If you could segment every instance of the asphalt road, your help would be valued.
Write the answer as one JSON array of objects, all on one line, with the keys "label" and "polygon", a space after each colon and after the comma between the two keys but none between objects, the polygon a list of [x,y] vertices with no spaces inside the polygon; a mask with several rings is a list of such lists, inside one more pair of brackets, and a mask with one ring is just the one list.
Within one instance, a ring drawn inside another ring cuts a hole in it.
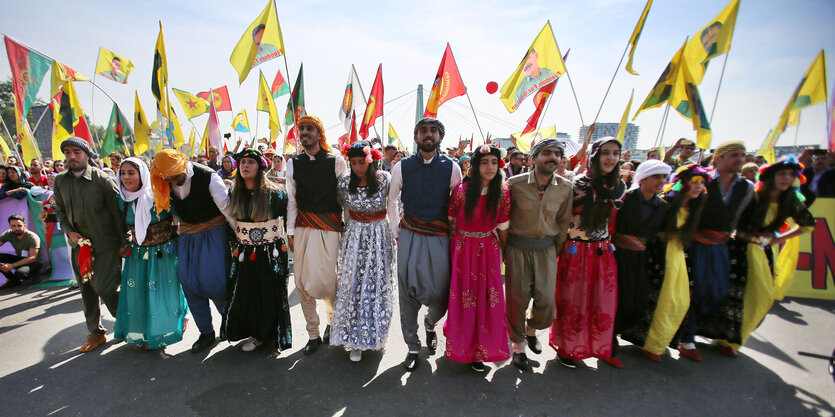
[{"label": "asphalt road", "polygon": [[[425,416],[540,416],[551,415],[596,416],[616,415],[623,416],[795,416],[835,414],[835,385],[824,360],[798,356],[798,351],[830,354],[835,346],[835,301],[792,299],[777,303],[737,359],[725,357],[709,345],[700,345],[705,360],[698,364],[669,351],[661,364],[648,361],[635,347],[627,346],[619,354],[627,368],[618,370],[592,359],[574,370],[561,367],[547,343],[547,330],[538,335],[545,348],[541,355],[530,355],[536,369],[524,374],[508,362],[490,364],[483,375],[441,357],[445,340],[440,332],[438,354],[430,357],[424,348],[418,370],[408,375],[400,365],[406,354],[396,315],[385,352],[366,352],[361,363],[351,363],[343,349],[329,346],[305,357],[301,350],[307,338],[296,292],[291,293],[294,346],[277,357],[263,347],[246,354],[235,345],[220,341],[211,351],[194,355],[187,350],[198,336],[196,326],[190,325],[183,341],[161,351],[145,352],[129,344],[110,342],[89,354],[79,354],[77,348],[87,338],[79,292],[60,288],[19,288],[14,291],[5,290],[0,295],[0,415],[7,416],[120,416],[124,415],[167,416],[309,415],[316,416]],[[105,313],[105,325],[112,334],[113,318]]]}]

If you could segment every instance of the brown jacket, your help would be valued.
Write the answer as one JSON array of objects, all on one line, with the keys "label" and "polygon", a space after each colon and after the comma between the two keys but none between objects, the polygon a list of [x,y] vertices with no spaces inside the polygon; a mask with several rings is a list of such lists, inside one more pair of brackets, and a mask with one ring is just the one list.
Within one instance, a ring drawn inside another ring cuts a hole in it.
[{"label": "brown jacket", "polygon": [[535,177],[535,170],[514,176],[508,180],[511,196],[511,205],[509,234],[516,235],[533,239],[541,239],[553,236],[558,253],[566,239],[569,222],[571,217],[573,198],[572,190],[573,186],[571,182],[555,174],[551,182],[546,189],[541,201]]}]

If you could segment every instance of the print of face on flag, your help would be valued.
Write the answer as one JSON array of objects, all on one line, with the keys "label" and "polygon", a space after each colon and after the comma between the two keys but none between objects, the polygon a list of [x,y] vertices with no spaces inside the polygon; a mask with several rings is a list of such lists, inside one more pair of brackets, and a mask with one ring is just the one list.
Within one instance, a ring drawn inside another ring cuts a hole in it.
[{"label": "print of face on flag", "polygon": [[537,91],[551,83],[565,73],[565,65],[551,29],[550,22],[546,24],[529,48],[515,71],[501,88],[501,100],[509,112],[514,112],[527,97],[534,95]]},{"label": "print of face on flag", "polygon": [[127,79],[134,66],[132,62],[104,48],[100,48],[100,52],[96,68],[96,72],[97,74],[109,79],[123,84],[127,84]]},{"label": "print of face on flag", "polygon": [[267,60],[280,56],[279,50],[272,43],[263,42],[263,38],[265,31],[266,25],[262,24],[258,24],[253,30],[252,35],[254,45],[257,50],[257,52],[253,62],[253,67]]},{"label": "print of face on flag", "polygon": [[717,50],[716,45],[717,39],[722,29],[722,23],[718,21],[715,21],[701,32],[700,39],[705,51],[709,57],[716,55]]}]

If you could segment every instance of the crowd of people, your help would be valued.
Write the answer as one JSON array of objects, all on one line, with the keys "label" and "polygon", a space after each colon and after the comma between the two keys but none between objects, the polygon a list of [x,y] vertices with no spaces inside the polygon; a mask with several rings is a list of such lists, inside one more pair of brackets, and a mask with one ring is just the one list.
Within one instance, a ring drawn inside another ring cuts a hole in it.
[{"label": "crowd of people", "polygon": [[[114,337],[149,351],[182,341],[189,311],[200,333],[190,351],[206,351],[220,339],[235,342],[246,352],[262,347],[282,352],[294,346],[288,292],[291,251],[294,280],[308,337],[302,352],[312,354],[323,344],[345,348],[351,361],[361,361],[363,351],[384,349],[395,309],[399,309],[400,328],[408,353],[402,364],[407,372],[416,369],[423,346],[433,355],[438,349],[437,325],[443,321],[444,357],[484,372],[486,363],[509,360],[521,370],[531,370],[528,353],[541,354],[540,332],[546,329],[560,364],[573,369],[583,359],[596,358],[618,369],[624,366],[617,355],[621,339],[636,345],[651,361],[662,361],[669,347],[695,362],[702,360],[694,337],[712,338],[720,351],[734,357],[777,299],[785,294],[786,280],[775,280],[775,275],[792,276],[793,266],[783,268],[774,249],[815,226],[807,206],[818,196],[831,196],[834,171],[827,151],[809,151],[800,156],[808,166],[791,156],[769,165],[747,154],[743,142],[729,140],[695,161],[695,143],[682,138],[663,156],[660,149],[651,149],[645,161],[634,160],[614,137],[602,137],[569,156],[561,139],[541,139],[526,153],[485,143],[468,153],[462,147],[439,151],[446,130],[440,120],[424,117],[414,126],[415,155],[362,140],[335,151],[329,146],[321,120],[307,115],[298,120],[300,154],[284,156],[262,148],[221,155],[211,147],[206,158],[190,160],[178,150],[164,149],[151,159],[110,154],[110,173],[98,167],[96,154],[86,141],[72,136],[60,145],[65,161],[32,161],[28,170],[9,157],[0,197],[22,198],[36,184],[54,189],[54,213],[70,244],[72,268],[80,287],[89,336],[79,350],[86,353],[106,342],[100,307],[101,301],[116,319]],[[34,271],[39,244],[21,216],[12,216],[0,243],[11,242],[17,254],[0,258],[0,271],[18,282],[26,264]],[[218,328],[212,319],[212,303],[223,318]],[[425,305],[422,342],[418,313]],[[324,303],[324,321],[318,314],[317,301]]]}]

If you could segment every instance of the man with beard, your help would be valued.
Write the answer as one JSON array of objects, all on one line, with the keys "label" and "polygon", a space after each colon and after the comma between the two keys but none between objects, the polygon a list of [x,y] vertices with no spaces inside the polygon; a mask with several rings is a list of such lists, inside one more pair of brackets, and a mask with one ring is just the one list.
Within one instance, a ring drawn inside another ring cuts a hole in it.
[{"label": "man with beard", "polygon": [[16,286],[24,279],[30,279],[37,283],[37,277],[42,265],[38,258],[40,246],[40,239],[34,232],[27,230],[24,218],[17,213],[8,218],[10,229],[0,235],[0,247],[8,241],[14,249],[15,254],[0,254],[0,270],[8,280],[1,288],[8,288]]},{"label": "man with beard", "polygon": [[[397,236],[398,225],[400,229],[398,244],[398,282],[401,325],[403,336],[409,350],[404,366],[409,373],[416,368],[420,349],[417,318],[422,304],[429,307],[424,319],[426,334],[426,345],[432,355],[437,350],[437,338],[434,327],[447,312],[450,282],[449,245],[449,227],[447,209],[450,192],[463,181],[460,167],[450,158],[439,153],[438,149],[445,133],[444,125],[436,119],[424,116],[414,127],[414,139],[420,149],[418,153],[402,160],[392,168],[392,175],[388,204],[388,214],[392,229]],[[402,202],[404,215],[401,220],[398,205],[398,196]]]},{"label": "man with beard", "polygon": [[[67,170],[54,179],[55,214],[70,243],[72,268],[80,287],[87,327],[90,334],[80,349],[81,353],[90,351],[106,342],[105,331],[101,323],[100,299],[104,302],[110,313],[115,317],[118,303],[118,287],[121,281],[121,260],[119,249],[128,241],[123,218],[118,205],[119,189],[114,179],[106,173],[91,164],[91,160],[97,157],[85,140],[77,137],[71,137],[61,142],[60,149],[64,153]],[[91,246],[92,273],[82,275],[79,256],[81,245]]]},{"label": "man with beard", "polygon": [[[671,149],[668,150],[665,154],[664,162],[671,165],[673,171],[682,166],[686,166],[692,164],[691,157],[695,154],[696,144],[692,141],[685,138],[680,138]],[[679,153],[674,159],[673,156],[678,149]]]},{"label": "man with beard", "polygon": [[191,349],[194,354],[214,345],[215,335],[209,301],[213,302],[221,314],[224,308],[230,261],[226,223],[234,227],[236,223],[229,213],[230,198],[225,185],[218,174],[207,167],[189,162],[182,152],[172,149],[162,149],[155,157],[151,166],[151,178],[156,214],[172,207],[180,219],[178,246],[178,276],[192,315],[201,334]]},{"label": "man with beard", "polygon": [[[738,174],[746,154],[744,143],[740,141],[728,141],[719,145],[713,155],[716,166],[710,182],[706,185],[707,199],[699,223],[698,229],[687,252],[691,286],[690,308],[682,326],[679,350],[683,356],[699,362],[702,358],[695,345],[695,337],[697,333],[707,337],[736,340],[726,332],[735,328],[734,324],[729,325],[725,318],[742,317],[742,300],[734,307],[733,297],[728,297],[730,304],[723,302],[727,295],[737,293],[733,289],[729,292],[729,285],[739,285],[731,277],[733,268],[744,264],[745,254],[731,255],[728,243],[729,237],[734,230],[742,212],[751,201],[754,194],[754,185]],[[723,352],[736,357],[735,352],[728,347]],[[720,311],[729,307],[730,311]],[[726,305],[721,310],[719,305]],[[738,307],[739,311],[732,311]]]},{"label": "man with beard", "polygon": [[[505,250],[507,315],[508,329],[513,346],[512,363],[523,371],[532,369],[526,354],[526,347],[536,354],[541,353],[541,345],[536,336],[536,331],[548,328],[554,320],[556,313],[555,293],[557,270],[557,254],[565,241],[572,210],[572,183],[555,173],[564,154],[564,144],[556,139],[544,139],[532,147],[531,153],[535,166],[530,172],[511,177],[508,182],[511,193],[511,212],[507,246]],[[532,299],[534,303],[528,313],[528,307]]]},{"label": "man with beard", "polygon": [[[312,354],[322,343],[329,344],[330,331],[336,294],[337,273],[336,268],[342,227],[342,210],[337,200],[337,179],[348,172],[344,157],[332,153],[326,141],[325,130],[319,117],[307,115],[300,118],[298,124],[299,139],[304,151],[286,162],[286,186],[288,194],[287,223],[288,244],[294,253],[294,280],[307,326],[309,340],[304,349],[305,354]],[[316,299],[324,300],[328,324],[320,338],[320,319],[316,308]]]}]

